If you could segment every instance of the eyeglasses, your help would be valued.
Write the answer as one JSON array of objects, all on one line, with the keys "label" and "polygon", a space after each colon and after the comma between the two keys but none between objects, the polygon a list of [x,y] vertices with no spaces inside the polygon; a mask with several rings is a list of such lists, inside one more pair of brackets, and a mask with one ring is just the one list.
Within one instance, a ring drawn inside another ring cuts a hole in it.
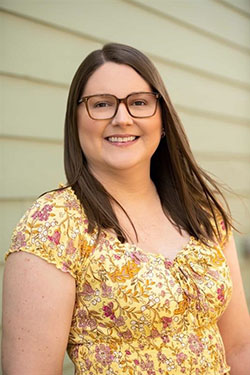
[{"label": "eyeglasses", "polygon": [[126,98],[117,98],[116,96],[109,94],[105,94],[86,96],[79,99],[77,103],[80,104],[84,102],[86,105],[87,110],[90,117],[95,120],[112,119],[116,114],[118,110],[119,104],[123,102],[125,105],[129,114],[135,118],[142,118],[151,117],[155,114],[157,106],[157,102],[160,97],[160,93],[148,92],[137,92],[129,94]]}]

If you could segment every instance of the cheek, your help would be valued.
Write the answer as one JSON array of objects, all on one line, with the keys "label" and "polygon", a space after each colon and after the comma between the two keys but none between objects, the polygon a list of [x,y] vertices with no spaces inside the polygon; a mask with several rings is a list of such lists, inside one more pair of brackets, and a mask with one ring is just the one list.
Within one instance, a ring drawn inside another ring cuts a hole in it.
[{"label": "cheek", "polygon": [[162,128],[163,125],[162,124],[161,111],[159,107],[158,108],[154,116],[145,120],[147,121],[144,122],[144,129],[147,134],[148,132],[148,135],[156,137],[161,136]]},{"label": "cheek", "polygon": [[79,135],[89,135],[93,132],[95,128],[93,123],[95,121],[90,118],[89,117],[85,111],[81,111],[77,116],[77,121],[78,131]]},{"label": "cheek", "polygon": [[[152,144],[154,151],[153,149],[153,154],[158,147],[161,140],[162,134],[162,121],[160,112],[157,112],[156,115],[153,127],[153,134],[151,133],[153,144]],[[154,142],[153,140],[154,138]]]},{"label": "cheek", "polygon": [[83,151],[85,153],[87,146],[91,138],[92,139],[93,138],[92,133],[94,128],[91,126],[90,119],[88,118],[83,114],[78,114],[77,119],[77,124],[79,140]]},{"label": "cheek", "polygon": [[160,135],[161,133],[163,124],[162,126],[162,120],[161,109],[158,104],[156,113],[154,117],[154,124],[156,132],[158,129]]},{"label": "cheek", "polygon": [[160,112],[158,113],[157,113],[155,117],[154,122],[153,129],[154,127],[154,133],[156,136],[157,137],[161,138],[162,128],[163,124],[162,126],[162,121]]},{"label": "cheek", "polygon": [[102,146],[103,138],[104,124],[99,123],[94,120],[90,119],[86,113],[80,113],[77,117],[78,136],[82,150],[86,157],[87,158],[93,158],[97,150],[99,150]]}]

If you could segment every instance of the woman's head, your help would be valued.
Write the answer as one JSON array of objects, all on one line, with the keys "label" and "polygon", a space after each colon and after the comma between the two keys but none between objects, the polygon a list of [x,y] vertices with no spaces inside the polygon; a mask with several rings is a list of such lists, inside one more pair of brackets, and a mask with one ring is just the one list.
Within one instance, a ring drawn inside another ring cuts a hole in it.
[{"label": "woman's head", "polygon": [[87,82],[77,112],[77,121],[80,144],[87,161],[89,169],[98,178],[107,177],[114,172],[130,171],[136,173],[148,174],[150,167],[151,158],[158,146],[161,138],[162,127],[161,114],[157,93],[153,93],[150,86],[134,69],[127,65],[110,62],[104,62],[91,76]]},{"label": "woman's head", "polygon": [[[149,91],[155,92],[161,94],[160,104],[163,115],[162,127],[164,128],[166,134],[169,133],[167,129],[166,114],[169,114],[168,107],[172,107],[171,103],[162,80],[158,72],[150,60],[142,53],[136,49],[129,46],[112,43],[104,46],[102,49],[94,51],[88,55],[79,67],[73,79],[70,89],[67,107],[65,126],[65,164],[66,174],[69,181],[74,180],[79,172],[83,167],[83,162],[87,168],[87,161],[80,144],[77,124],[78,102],[81,97],[86,94],[85,89],[90,79],[97,70],[107,62],[122,65],[126,65],[134,70],[149,86]],[[166,141],[164,145],[166,148]]]}]

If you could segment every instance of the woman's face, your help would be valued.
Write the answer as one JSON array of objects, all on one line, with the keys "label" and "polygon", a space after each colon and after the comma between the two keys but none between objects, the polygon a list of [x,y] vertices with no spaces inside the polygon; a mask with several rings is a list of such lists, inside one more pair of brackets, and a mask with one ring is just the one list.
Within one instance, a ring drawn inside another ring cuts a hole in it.
[{"label": "woman's face", "polygon": [[[85,103],[78,105],[77,119],[79,138],[82,149],[91,170],[98,175],[98,172],[105,173],[115,172],[137,168],[150,168],[150,160],[160,142],[162,125],[160,107],[157,103],[157,109],[154,115],[148,118],[133,118],[128,112],[124,103],[120,103],[118,110],[114,118],[102,120],[95,120],[89,117]],[[111,62],[107,62],[96,70],[89,79],[81,96],[86,96],[100,94],[110,94],[114,95],[118,98],[124,98],[128,95],[134,92],[152,92],[148,83],[133,69],[127,65],[118,64]]]}]

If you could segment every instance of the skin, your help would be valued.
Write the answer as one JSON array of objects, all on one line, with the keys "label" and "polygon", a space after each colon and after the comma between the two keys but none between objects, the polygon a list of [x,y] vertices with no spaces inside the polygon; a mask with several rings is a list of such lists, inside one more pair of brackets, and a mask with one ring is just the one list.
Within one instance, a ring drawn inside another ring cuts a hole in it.
[{"label": "skin", "polygon": [[17,375],[21,374],[30,375],[62,375],[63,360],[66,348],[75,298],[75,283],[73,277],[60,271],[54,266],[31,254],[21,252],[11,254],[6,261],[3,284],[3,316],[2,359],[3,375]]},{"label": "skin", "polygon": [[[189,235],[184,232],[180,234],[167,219],[162,211],[158,196],[150,177],[150,159],[160,140],[161,132],[161,115],[159,106],[154,117],[146,119],[134,119],[128,113],[123,102],[113,120],[93,120],[89,118],[84,105],[78,107],[78,127],[80,142],[92,171],[110,193],[121,203],[133,220],[139,236],[138,246],[147,251],[156,252],[156,249],[170,259],[174,258],[180,250],[189,240]],[[61,375],[64,355],[67,343],[75,299],[75,281],[70,275],[62,272],[52,265],[31,254],[21,252],[12,254],[7,258],[4,276],[3,301],[3,340],[2,361],[5,375],[17,375],[21,373],[28,375]],[[247,375],[247,370],[250,366],[249,362],[250,330],[249,320],[234,240],[232,236],[225,248],[225,254],[231,273],[234,289],[232,299],[226,311],[220,319],[219,327],[225,346],[228,363],[232,366],[231,375]],[[83,94],[109,93],[121,98],[135,91],[151,91],[147,83],[130,66],[105,63],[90,78]],[[137,135],[141,137],[137,142],[127,147],[117,147],[106,142],[105,138],[115,134]],[[117,217],[130,236],[132,242],[135,242],[134,234],[126,218],[118,208],[114,207]],[[145,216],[149,218],[145,224]]]}]

